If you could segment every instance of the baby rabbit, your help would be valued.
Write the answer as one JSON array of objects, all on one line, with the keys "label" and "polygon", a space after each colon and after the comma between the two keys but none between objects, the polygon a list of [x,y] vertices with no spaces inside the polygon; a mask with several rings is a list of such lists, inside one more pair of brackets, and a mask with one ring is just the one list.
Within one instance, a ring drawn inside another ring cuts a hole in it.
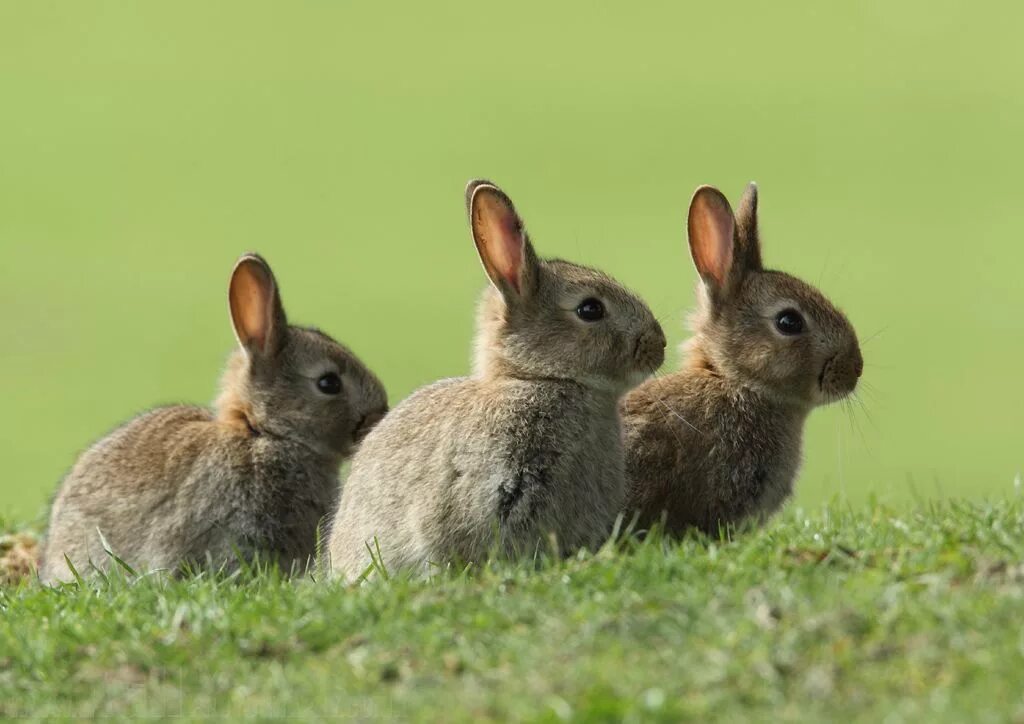
[{"label": "baby rabbit", "polygon": [[102,570],[112,566],[105,546],[136,569],[175,569],[185,562],[230,570],[238,565],[238,552],[247,560],[257,553],[287,571],[304,566],[315,551],[318,524],[337,500],[339,463],[387,410],[385,392],[379,380],[348,350],[316,329],[288,325],[275,280],[268,264],[257,255],[245,255],[236,263],[229,286],[230,313],[240,349],[231,356],[214,409],[195,406],[164,407],[145,412],[98,442],[81,456],[61,486],[53,506],[40,574],[44,583],[71,579],[65,554],[81,574],[91,565]]},{"label": "baby rabbit", "polygon": [[431,564],[481,561],[492,549],[505,556],[531,555],[552,536],[563,553],[600,545],[611,530],[624,502],[622,433],[617,408],[621,395],[657,368],[664,359],[665,336],[645,303],[601,272],[564,261],[538,259],[509,197],[488,181],[472,181],[465,191],[472,232],[480,259],[491,283],[480,302],[474,371],[471,377],[444,380],[419,390],[395,408],[367,438],[354,459],[329,536],[329,564],[335,573],[353,581],[369,568],[372,550],[387,570],[407,569],[424,575]]},{"label": "baby rabbit", "polygon": [[812,408],[838,400],[853,392],[864,366],[855,332],[846,317],[817,290],[792,276],[763,268],[758,233],[756,185],[749,184],[735,218],[723,193],[707,185],[697,190],[690,204],[688,226],[690,251],[700,277],[698,310],[692,319],[694,337],[683,346],[685,361],[680,371],[647,381],[627,396],[622,405],[626,442],[628,516],[638,514],[641,527],[665,518],[666,530],[675,535],[691,527],[716,535],[720,526],[761,521],[776,511],[791,493],[800,461],[802,428]]}]

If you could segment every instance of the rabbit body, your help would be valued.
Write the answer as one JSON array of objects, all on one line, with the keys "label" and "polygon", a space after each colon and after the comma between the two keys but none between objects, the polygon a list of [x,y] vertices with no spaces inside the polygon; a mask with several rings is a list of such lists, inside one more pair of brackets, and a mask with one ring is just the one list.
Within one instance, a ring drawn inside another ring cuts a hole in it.
[{"label": "rabbit body", "polygon": [[103,570],[111,565],[98,529],[112,551],[132,565],[150,569],[173,569],[184,562],[204,563],[208,559],[234,567],[238,555],[247,560],[260,551],[286,570],[301,564],[312,554],[318,523],[330,510],[337,492],[337,457],[311,455],[304,445],[253,435],[245,425],[224,425],[206,407],[175,406],[155,409],[137,417],[85,452],[74,466],[54,504],[42,571],[43,580],[68,579],[71,574],[64,560],[65,553],[83,574],[90,562]]},{"label": "rabbit body", "polygon": [[476,246],[491,281],[479,307],[475,370],[472,377],[440,381],[415,393],[399,405],[371,432],[355,457],[330,531],[329,564],[337,574],[354,581],[367,571],[378,550],[383,569],[429,573],[432,565],[479,562],[490,551],[523,558],[540,551],[566,553],[598,546],[611,531],[624,499],[622,434],[617,407],[622,394],[659,366],[664,356],[665,337],[646,305],[603,273],[567,262],[537,259],[509,198],[488,182],[472,182],[466,194]]},{"label": "rabbit body", "polygon": [[663,513],[668,530],[676,535],[691,527],[715,535],[719,526],[746,521],[759,522],[778,509],[791,494],[801,460],[802,429],[807,412],[802,410],[779,410],[775,401],[751,388],[738,389],[711,369],[697,367],[649,381],[623,400],[628,480],[628,514],[640,513],[641,528],[659,522]]},{"label": "rabbit body", "polygon": [[644,382],[623,399],[622,410],[626,440],[627,516],[637,516],[643,528],[662,520],[668,533],[678,534],[694,528],[716,536],[720,527],[759,523],[775,512],[791,494],[800,463],[803,426],[812,408],[841,399],[854,390],[864,365],[852,324],[816,289],[791,275],[762,268],[758,231],[756,186],[750,184],[735,217],[724,195],[709,186],[698,189],[691,204],[688,225],[691,252],[699,274],[698,309],[690,321],[695,335],[683,345],[684,363],[679,371]]},{"label": "rabbit body", "polygon": [[353,446],[386,411],[385,391],[375,376],[349,351],[317,330],[287,325],[272,273],[261,258],[248,254],[237,264],[230,289],[232,317],[241,348],[232,353],[214,409],[196,406],[167,406],[141,414],[83,452],[61,485],[52,508],[39,576],[47,583],[73,578],[65,556],[80,574],[112,568],[107,548],[136,570],[179,569],[186,563],[231,571],[257,555],[289,572],[303,567],[315,552],[318,523],[333,510],[338,488],[338,468]]},{"label": "rabbit body", "polygon": [[365,542],[377,540],[385,568],[418,568],[451,560],[478,561],[494,549],[508,556],[528,554],[549,533],[557,531],[557,545],[564,550],[597,547],[607,534],[624,501],[621,429],[616,415],[617,395],[597,393],[572,380],[466,379],[443,380],[417,392],[392,411],[378,433],[368,436],[346,485],[331,540],[332,566],[357,577],[368,563]]}]

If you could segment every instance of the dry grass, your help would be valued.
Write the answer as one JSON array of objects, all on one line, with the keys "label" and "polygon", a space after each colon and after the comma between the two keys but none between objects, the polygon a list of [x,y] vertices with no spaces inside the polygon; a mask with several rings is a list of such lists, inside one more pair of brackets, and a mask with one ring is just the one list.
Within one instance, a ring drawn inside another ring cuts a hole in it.
[{"label": "dry grass", "polygon": [[7,586],[16,584],[32,575],[36,569],[39,552],[38,540],[31,534],[24,532],[0,535],[0,585]]}]

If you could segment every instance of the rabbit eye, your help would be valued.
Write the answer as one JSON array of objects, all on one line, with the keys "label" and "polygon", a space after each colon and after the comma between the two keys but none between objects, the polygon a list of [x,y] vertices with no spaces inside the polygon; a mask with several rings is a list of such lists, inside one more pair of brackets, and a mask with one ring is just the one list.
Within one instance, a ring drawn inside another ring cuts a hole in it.
[{"label": "rabbit eye", "polygon": [[576,310],[576,314],[582,320],[589,322],[599,321],[605,317],[605,308],[601,301],[595,298],[587,298],[579,304]]},{"label": "rabbit eye", "polygon": [[804,320],[801,314],[795,310],[791,309],[785,309],[777,314],[775,318],[775,328],[782,334],[788,336],[793,336],[801,334],[804,330],[805,326]]},{"label": "rabbit eye", "polygon": [[341,378],[338,374],[331,372],[325,374],[318,378],[316,382],[318,390],[323,393],[329,395],[336,395],[340,393],[342,388]]}]

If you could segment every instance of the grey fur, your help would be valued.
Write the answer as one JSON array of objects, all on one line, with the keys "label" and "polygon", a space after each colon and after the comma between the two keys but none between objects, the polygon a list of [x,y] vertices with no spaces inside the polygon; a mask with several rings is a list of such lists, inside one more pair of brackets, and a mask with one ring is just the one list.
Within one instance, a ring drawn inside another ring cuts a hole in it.
[{"label": "grey fur", "polygon": [[[428,572],[431,564],[479,561],[492,550],[508,556],[526,556],[555,542],[562,553],[598,546],[608,534],[624,500],[622,439],[617,407],[620,396],[663,362],[664,333],[645,304],[604,273],[566,262],[538,260],[509,198],[488,182],[475,181],[466,189],[474,240],[492,284],[485,292],[479,308],[475,368],[472,377],[445,380],[421,389],[397,406],[369,435],[354,459],[331,531],[328,554],[334,573],[353,581],[372,562],[366,546],[380,549],[385,569]],[[606,319],[586,323],[574,311],[589,296],[602,300],[608,312]]]},{"label": "grey fur", "polygon": [[[314,553],[317,527],[336,502],[339,463],[386,410],[385,391],[376,377],[348,350],[317,330],[288,326],[270,267],[256,255],[244,255],[236,265],[230,288],[232,316],[241,346],[231,357],[214,410],[193,405],[158,408],[138,416],[85,451],[62,484],[53,505],[40,574],[45,583],[71,579],[65,554],[80,573],[110,569],[112,561],[104,548],[104,538],[116,555],[138,570],[176,569],[185,563],[231,568],[258,553],[287,571],[303,566]],[[316,388],[316,378],[331,370],[342,378],[342,394],[325,395]]]},{"label": "grey fur", "polygon": [[[690,206],[689,230],[691,253],[703,281],[698,286],[699,309],[692,319],[694,335],[683,347],[685,361],[680,371],[647,381],[625,397],[622,404],[628,486],[627,514],[637,515],[642,528],[664,519],[668,533],[679,534],[692,527],[716,535],[720,526],[760,522],[778,510],[791,493],[801,458],[802,428],[812,408],[843,398],[853,390],[864,367],[855,332],[848,319],[815,288],[787,274],[762,269],[758,231],[756,186],[750,184],[735,219],[724,195],[709,186],[699,188]],[[776,313],[790,307],[800,311],[808,324],[805,334],[785,337],[773,328]]]}]

